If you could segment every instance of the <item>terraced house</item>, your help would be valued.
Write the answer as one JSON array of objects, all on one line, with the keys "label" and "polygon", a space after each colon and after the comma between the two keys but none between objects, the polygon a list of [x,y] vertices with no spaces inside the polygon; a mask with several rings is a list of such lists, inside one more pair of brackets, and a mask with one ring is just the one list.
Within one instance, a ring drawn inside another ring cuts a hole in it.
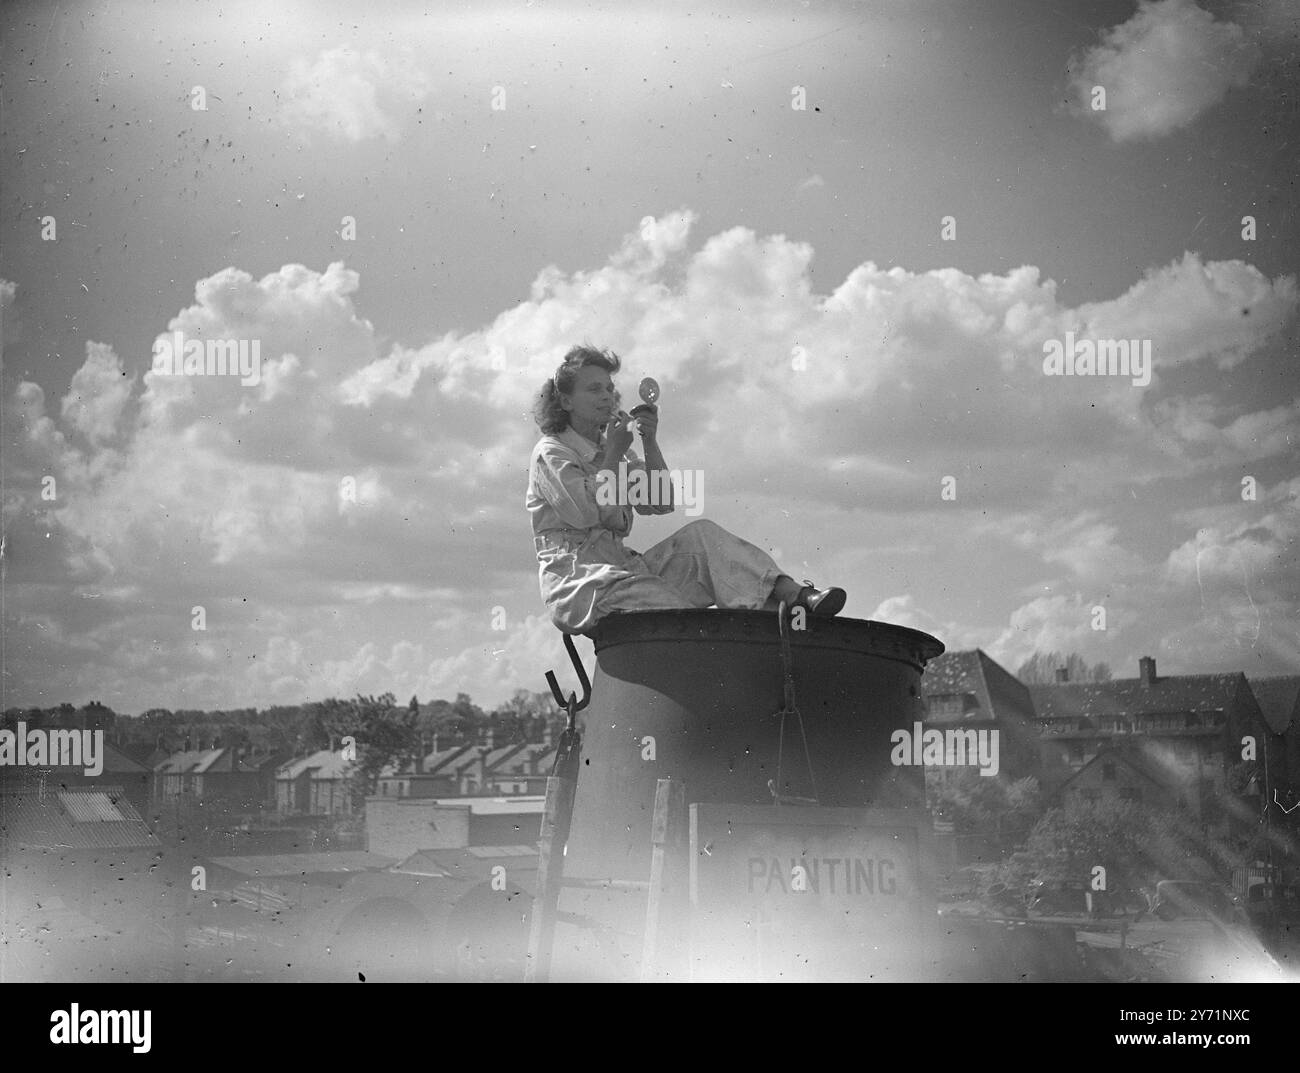
[{"label": "terraced house", "polygon": [[[1090,784],[1095,775],[1102,783],[1119,778],[1118,754],[1129,758],[1125,774],[1143,773],[1128,785],[1130,799],[1155,801],[1166,797],[1204,822],[1215,819],[1213,804],[1224,791],[1239,793],[1243,787],[1243,739],[1253,739],[1260,772],[1267,758],[1270,781],[1280,778],[1284,770],[1283,740],[1269,725],[1243,673],[1158,676],[1154,658],[1141,657],[1138,677],[1095,683],[1071,683],[1063,679],[1054,684],[1029,687],[1042,729],[1042,777],[1045,788],[1057,796],[1069,785],[1088,801],[1106,797],[1106,786]],[[1083,778],[1084,769],[1103,756],[1100,769]],[[1155,779],[1160,786],[1143,791],[1143,780]]]}]

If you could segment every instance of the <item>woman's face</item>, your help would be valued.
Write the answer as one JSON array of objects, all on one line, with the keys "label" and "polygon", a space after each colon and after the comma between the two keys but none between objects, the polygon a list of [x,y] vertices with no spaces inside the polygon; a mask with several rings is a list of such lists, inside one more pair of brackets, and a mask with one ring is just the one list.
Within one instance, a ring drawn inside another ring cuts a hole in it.
[{"label": "woman's face", "polygon": [[563,408],[570,413],[570,421],[584,426],[605,425],[617,411],[619,396],[608,371],[598,366],[588,365],[579,370],[572,394],[560,396]]}]

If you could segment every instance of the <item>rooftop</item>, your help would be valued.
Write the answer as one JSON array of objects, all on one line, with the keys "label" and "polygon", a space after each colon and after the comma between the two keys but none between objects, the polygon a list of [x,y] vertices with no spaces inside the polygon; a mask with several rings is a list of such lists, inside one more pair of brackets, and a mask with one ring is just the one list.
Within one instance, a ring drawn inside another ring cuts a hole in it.
[{"label": "rooftop", "polygon": [[394,863],[394,859],[363,851],[333,851],[335,852],[278,854],[211,858],[212,864],[252,877],[282,877],[312,874],[328,874],[351,873],[387,868]]},{"label": "rooftop", "polygon": [[1226,711],[1236,703],[1238,692],[1244,683],[1244,675],[1232,673],[1159,677],[1147,685],[1139,678],[1115,680],[1097,683],[1066,683],[1032,686],[1029,690],[1040,719],[1094,717],[1108,715],[1147,715]]},{"label": "rooftop", "polygon": [[1300,731],[1300,675],[1261,677],[1248,676],[1248,682],[1270,727],[1276,732],[1283,733],[1289,729]]},{"label": "rooftop", "polygon": [[224,748],[199,750],[183,750],[172,754],[157,764],[154,769],[157,774],[176,774],[183,773],[198,774],[206,772],[224,753]]},{"label": "rooftop", "polygon": [[321,749],[308,755],[294,759],[280,766],[276,774],[277,779],[295,779],[310,771],[313,778],[328,779],[345,778],[352,761],[344,758],[342,750],[334,751],[327,749]]},{"label": "rooftop", "polygon": [[7,789],[0,794],[0,837],[11,846],[26,846],[59,849],[139,849],[161,847],[161,842],[148,828],[143,819],[124,795],[121,787],[113,786],[90,791],[41,791],[36,788]]},{"label": "rooftop", "polygon": [[969,693],[975,696],[983,713],[991,718],[1032,720],[1036,718],[1034,703],[1028,688],[980,649],[946,652],[928,662],[921,681],[922,692],[927,696]]}]

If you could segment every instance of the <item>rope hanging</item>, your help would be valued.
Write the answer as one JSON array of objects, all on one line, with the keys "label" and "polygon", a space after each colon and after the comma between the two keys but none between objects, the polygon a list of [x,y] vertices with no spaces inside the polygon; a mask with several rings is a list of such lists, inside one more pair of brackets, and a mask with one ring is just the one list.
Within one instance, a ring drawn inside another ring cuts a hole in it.
[{"label": "rope hanging", "polygon": [[[793,677],[793,665],[787,613],[789,606],[782,600],[778,609],[778,618],[783,675],[783,707],[775,714],[780,717],[776,782],[769,781],[768,786],[776,804],[817,805],[819,801],[811,756],[801,713],[797,707]],[[785,795],[780,792],[782,775],[785,724],[788,716],[794,716],[798,721],[813,796],[809,798]]]}]

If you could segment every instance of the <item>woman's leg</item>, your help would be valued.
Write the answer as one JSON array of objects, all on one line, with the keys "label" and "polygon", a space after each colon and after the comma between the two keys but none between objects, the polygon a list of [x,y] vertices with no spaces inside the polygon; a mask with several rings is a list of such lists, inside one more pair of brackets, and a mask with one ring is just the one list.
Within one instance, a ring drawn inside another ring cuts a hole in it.
[{"label": "woman's leg", "polygon": [[647,566],[676,590],[690,597],[694,606],[715,605],[720,608],[764,609],[782,577],[780,598],[792,599],[799,589],[767,553],[706,519],[699,519],[684,526],[641,555]]}]

